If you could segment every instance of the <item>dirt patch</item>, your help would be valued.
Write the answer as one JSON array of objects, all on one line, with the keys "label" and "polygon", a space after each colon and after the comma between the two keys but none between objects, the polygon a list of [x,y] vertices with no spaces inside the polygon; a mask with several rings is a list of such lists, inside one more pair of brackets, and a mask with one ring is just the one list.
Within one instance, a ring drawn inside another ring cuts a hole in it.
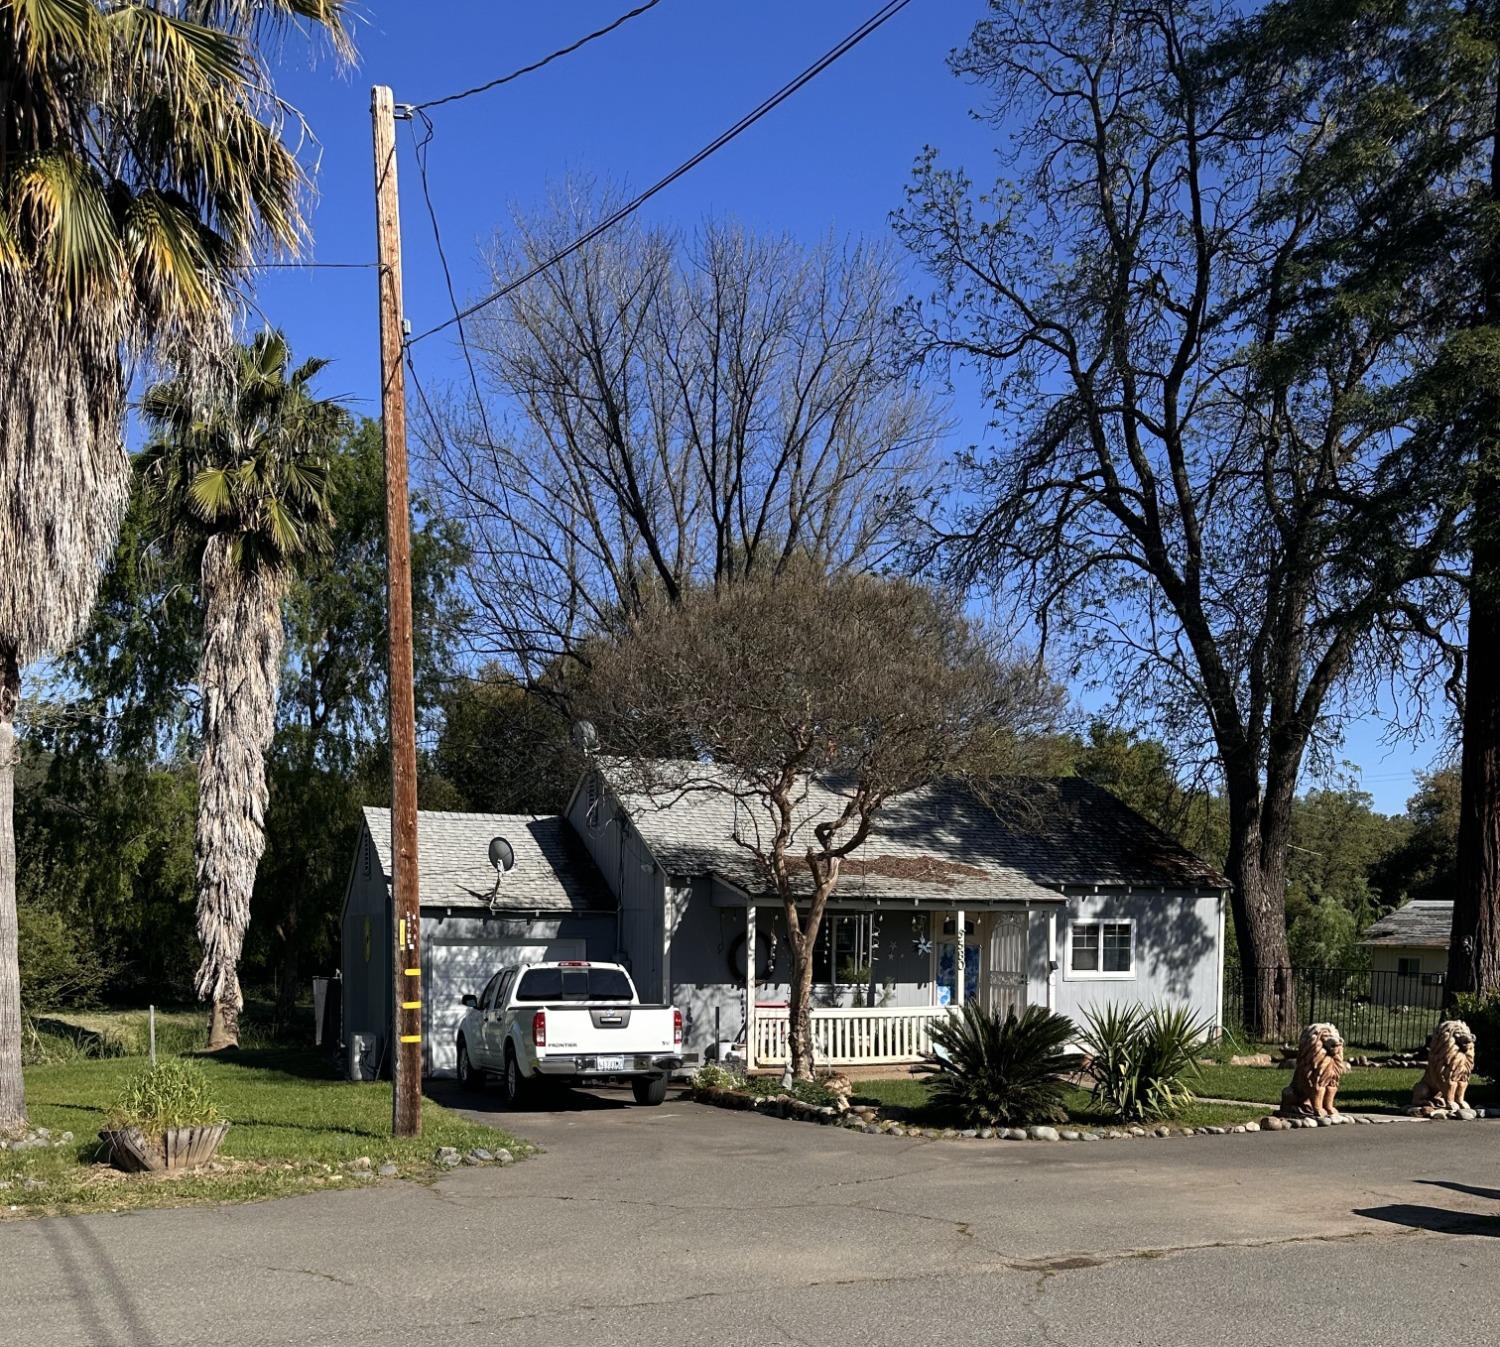
[{"label": "dirt patch", "polygon": [[983,879],[989,877],[989,872],[981,868],[932,856],[903,857],[886,855],[845,859],[841,868],[842,873],[854,876],[875,876],[952,887],[962,879]]}]

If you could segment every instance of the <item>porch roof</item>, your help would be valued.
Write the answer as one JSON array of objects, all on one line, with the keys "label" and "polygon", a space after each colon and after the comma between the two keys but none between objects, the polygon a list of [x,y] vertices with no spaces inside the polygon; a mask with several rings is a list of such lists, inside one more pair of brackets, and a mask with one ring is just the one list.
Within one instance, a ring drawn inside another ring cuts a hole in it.
[{"label": "porch roof", "polygon": [[[843,902],[897,903],[948,908],[1022,903],[1053,904],[1067,891],[1136,889],[1217,893],[1228,887],[1226,879],[1105,791],[1079,778],[1015,780],[982,794],[965,782],[943,782],[893,798],[881,811],[869,839],[843,863],[836,893]],[[605,760],[598,765],[657,861],[671,874],[712,876],[742,894],[758,898],[773,893],[750,848],[771,833],[773,819],[753,791],[738,790],[724,768],[689,762],[663,762],[645,766]],[[849,797],[836,781],[804,781],[794,826],[799,851],[811,840],[816,823],[834,817]],[[804,890],[811,886],[804,867],[797,867],[796,881]]]}]

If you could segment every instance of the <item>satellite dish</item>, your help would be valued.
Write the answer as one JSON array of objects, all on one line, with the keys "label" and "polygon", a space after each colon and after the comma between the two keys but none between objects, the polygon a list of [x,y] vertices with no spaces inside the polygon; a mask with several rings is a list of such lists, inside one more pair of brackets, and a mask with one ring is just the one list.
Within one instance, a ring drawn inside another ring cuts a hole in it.
[{"label": "satellite dish", "polygon": [[497,836],[490,841],[488,851],[490,864],[496,869],[497,875],[510,871],[515,863],[515,854],[512,846],[505,838]]},{"label": "satellite dish", "polygon": [[572,726],[571,739],[574,747],[586,755],[591,755],[596,751],[598,744],[598,737],[596,729],[592,722],[585,720],[579,720]]}]

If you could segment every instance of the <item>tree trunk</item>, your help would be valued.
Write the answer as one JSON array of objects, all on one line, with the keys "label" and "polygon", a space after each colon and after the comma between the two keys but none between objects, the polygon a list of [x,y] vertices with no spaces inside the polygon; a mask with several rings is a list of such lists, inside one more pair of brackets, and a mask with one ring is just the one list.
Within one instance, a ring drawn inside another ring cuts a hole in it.
[{"label": "tree trunk", "polygon": [[1241,965],[1243,1028],[1253,1040],[1294,1039],[1299,1030],[1285,919],[1286,858],[1290,813],[1262,806],[1258,782],[1254,786],[1230,787],[1230,841],[1225,868],[1232,887],[1231,901]]},{"label": "tree trunk", "polygon": [[[1500,990],[1500,516],[1500,407],[1491,393],[1485,410],[1492,434],[1480,444],[1471,516],[1473,535],[1465,689],[1456,888],[1445,993],[1449,1003],[1458,993]],[[1483,319],[1493,335],[1500,327],[1500,249],[1489,258]],[[1500,202],[1500,136],[1497,132],[1492,143],[1491,202]]]},{"label": "tree trunk", "polygon": [[283,640],[280,579],[263,569],[247,571],[233,561],[226,537],[215,537],[207,546],[202,565],[205,620],[199,684],[203,701],[203,748],[200,762],[196,836],[197,928],[203,955],[196,979],[197,996],[210,1003],[209,1051],[238,1046],[239,1017],[243,1004],[237,970],[249,921],[252,892],[265,841],[264,829],[268,796],[265,757],[273,736]]},{"label": "tree trunk", "polygon": [[1469,608],[1456,889],[1446,988],[1448,1000],[1460,993],[1500,990],[1500,519],[1500,443],[1490,443],[1482,451],[1473,511],[1475,538]]},{"label": "tree trunk", "polygon": [[812,1030],[812,992],[816,944],[827,901],[827,892],[816,891],[806,913],[799,912],[794,898],[783,896],[783,905],[788,928],[791,959],[788,1017],[789,1064],[793,1081],[810,1081],[814,1079],[814,1050]]},{"label": "tree trunk", "polygon": [[22,1029],[19,972],[17,885],[13,802],[16,755],[13,722],[19,700],[20,670],[14,646],[0,643],[0,1137],[24,1132],[28,1124],[22,1068]]}]

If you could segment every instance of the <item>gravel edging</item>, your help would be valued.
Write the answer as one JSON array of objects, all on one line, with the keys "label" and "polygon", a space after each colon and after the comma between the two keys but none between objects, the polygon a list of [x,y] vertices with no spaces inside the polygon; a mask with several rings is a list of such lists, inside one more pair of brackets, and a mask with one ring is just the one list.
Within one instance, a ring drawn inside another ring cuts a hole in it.
[{"label": "gravel edging", "polygon": [[[925,1127],[876,1116],[873,1110],[842,1111],[835,1107],[807,1104],[789,1095],[757,1096],[720,1088],[693,1089],[688,1097],[707,1106],[835,1127],[864,1134],[944,1140],[1072,1142],[1217,1135],[1248,1135],[1254,1133],[1314,1129],[1345,1125],[1368,1125],[1451,1120],[1445,1112],[1431,1115],[1348,1113],[1329,1118],[1265,1116],[1248,1123],[1190,1128],[1166,1124],[1085,1129],[1077,1126],[1036,1124],[1023,1127],[953,1129]],[[1500,1120],[1500,1109],[1466,1110],[1451,1121]],[[1213,1103],[1236,1104],[1246,1101],[1206,1100]]]}]

